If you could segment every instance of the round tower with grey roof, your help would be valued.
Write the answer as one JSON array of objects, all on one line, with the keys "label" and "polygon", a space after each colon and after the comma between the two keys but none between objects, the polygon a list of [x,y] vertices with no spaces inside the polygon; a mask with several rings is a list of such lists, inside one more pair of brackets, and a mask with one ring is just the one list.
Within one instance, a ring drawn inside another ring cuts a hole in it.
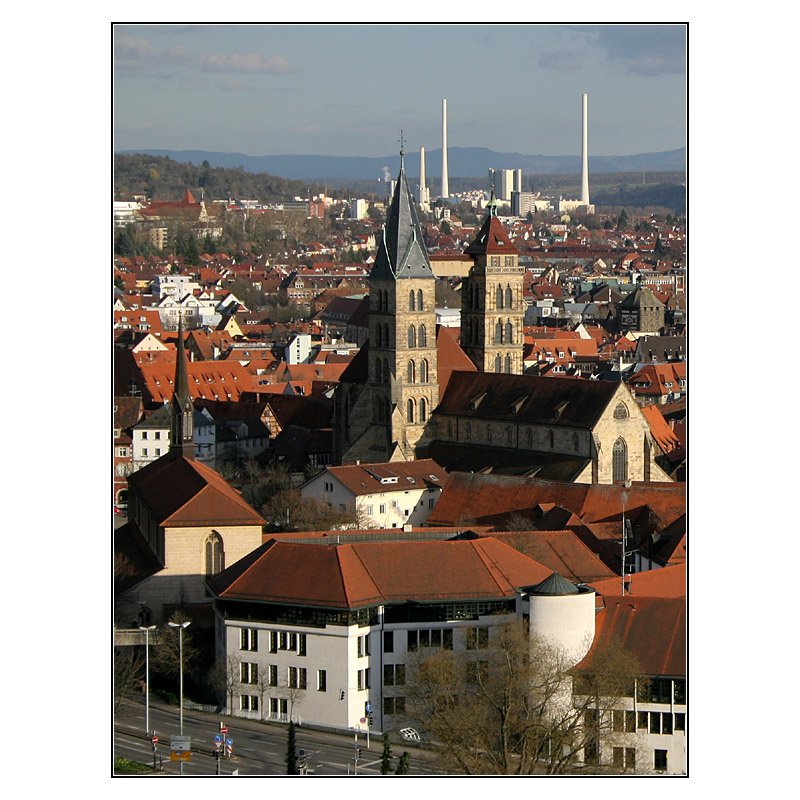
[{"label": "round tower with grey roof", "polygon": [[522,592],[527,596],[529,607],[531,634],[560,649],[573,663],[577,663],[588,651],[595,636],[595,591],[589,587],[576,585],[554,572],[546,579],[537,585],[523,588]]}]

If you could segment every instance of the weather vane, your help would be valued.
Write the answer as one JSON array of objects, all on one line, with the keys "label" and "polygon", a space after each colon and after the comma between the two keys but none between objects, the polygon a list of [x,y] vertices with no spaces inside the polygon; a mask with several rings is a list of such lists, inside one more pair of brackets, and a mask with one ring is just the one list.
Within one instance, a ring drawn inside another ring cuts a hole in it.
[{"label": "weather vane", "polygon": [[405,141],[402,130],[401,128],[401,132],[399,140],[398,140],[400,144],[400,154],[403,155],[404,151],[404,147]]}]

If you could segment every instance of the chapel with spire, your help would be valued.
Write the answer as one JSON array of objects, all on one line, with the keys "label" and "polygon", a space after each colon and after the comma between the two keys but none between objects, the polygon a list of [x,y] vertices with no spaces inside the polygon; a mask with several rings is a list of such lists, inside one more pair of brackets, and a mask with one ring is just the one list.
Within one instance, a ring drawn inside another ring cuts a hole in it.
[{"label": "chapel with spire", "polygon": [[[401,141],[400,169],[370,277],[369,340],[341,379],[341,387],[335,397],[335,458],[337,462],[407,460],[421,457],[425,444],[426,426],[439,399],[435,315],[435,277],[431,268],[412,194],[407,181]],[[356,386],[361,381],[363,391]]]}]

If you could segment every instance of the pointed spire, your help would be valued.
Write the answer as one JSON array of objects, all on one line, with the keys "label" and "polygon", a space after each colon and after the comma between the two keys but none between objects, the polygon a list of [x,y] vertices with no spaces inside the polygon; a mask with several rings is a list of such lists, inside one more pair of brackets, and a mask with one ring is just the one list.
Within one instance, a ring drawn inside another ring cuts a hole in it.
[{"label": "pointed spire", "polygon": [[182,318],[179,314],[178,336],[175,377],[173,387],[173,395],[171,403],[171,431],[170,454],[181,456],[192,459],[194,455],[193,428],[193,421],[194,409],[189,391],[188,372],[185,351]]},{"label": "pointed spire", "polygon": [[371,274],[372,278],[381,280],[407,278],[434,278],[425,247],[414,201],[406,178],[404,162],[404,138],[401,131],[400,170],[382,234],[382,239]]}]

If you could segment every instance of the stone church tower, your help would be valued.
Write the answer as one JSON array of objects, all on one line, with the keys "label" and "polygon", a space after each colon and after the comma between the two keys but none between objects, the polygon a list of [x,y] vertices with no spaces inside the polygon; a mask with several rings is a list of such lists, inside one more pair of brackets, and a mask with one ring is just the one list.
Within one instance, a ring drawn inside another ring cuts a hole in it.
[{"label": "stone church tower", "polygon": [[480,372],[523,374],[523,320],[524,316],[523,287],[524,267],[519,265],[519,253],[510,240],[497,215],[497,205],[492,191],[488,215],[475,239],[465,251],[475,262],[462,284],[461,307],[461,346]]},{"label": "stone church tower", "polygon": [[[425,429],[439,400],[435,316],[435,278],[430,265],[412,195],[407,182],[401,149],[400,170],[370,277],[369,339],[349,370],[344,373],[335,397],[335,460],[339,463],[351,463],[357,460],[381,461],[392,460],[410,460],[424,456]],[[365,391],[360,392],[352,386],[358,379],[358,363],[365,359],[367,363],[364,372]]]}]

